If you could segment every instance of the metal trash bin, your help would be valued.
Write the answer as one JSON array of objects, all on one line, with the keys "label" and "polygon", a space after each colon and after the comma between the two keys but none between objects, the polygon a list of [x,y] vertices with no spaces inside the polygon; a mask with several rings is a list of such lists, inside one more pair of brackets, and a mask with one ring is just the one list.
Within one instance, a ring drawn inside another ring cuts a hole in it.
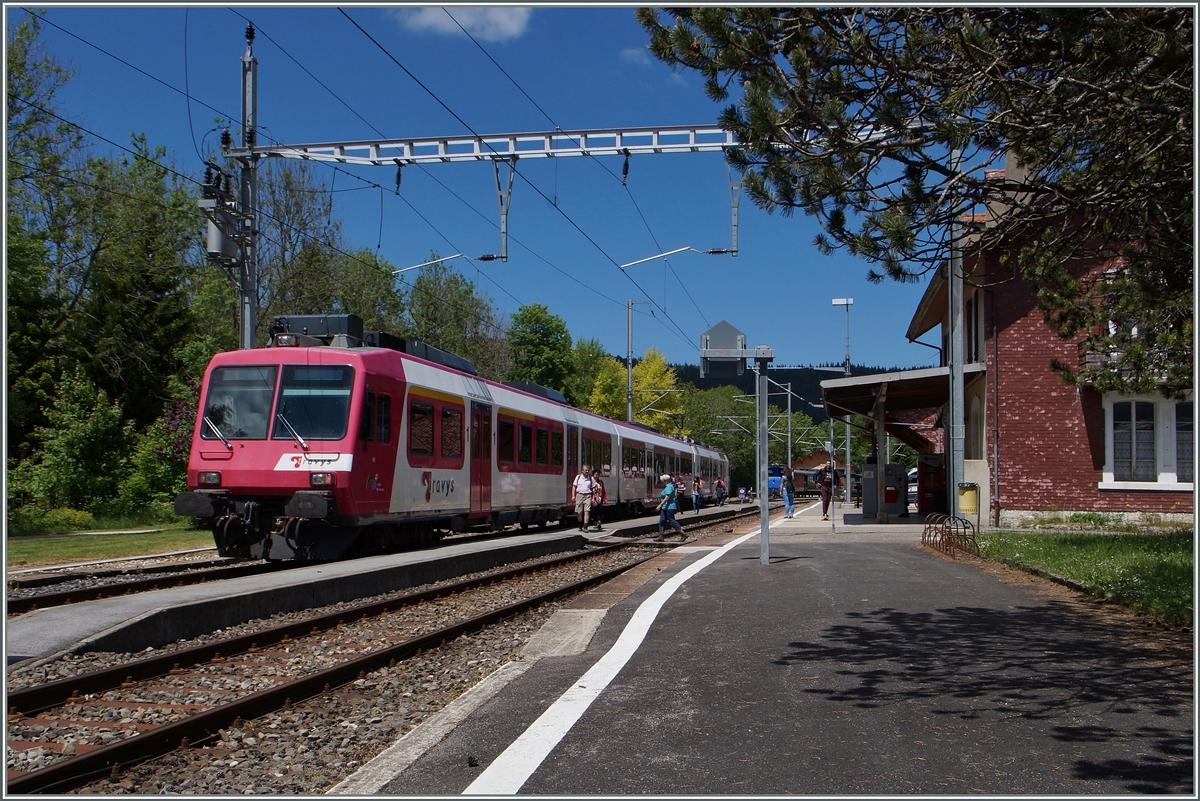
[{"label": "metal trash bin", "polygon": [[960,515],[965,516],[974,516],[978,515],[979,502],[979,493],[978,484],[969,482],[958,484],[958,507]]}]

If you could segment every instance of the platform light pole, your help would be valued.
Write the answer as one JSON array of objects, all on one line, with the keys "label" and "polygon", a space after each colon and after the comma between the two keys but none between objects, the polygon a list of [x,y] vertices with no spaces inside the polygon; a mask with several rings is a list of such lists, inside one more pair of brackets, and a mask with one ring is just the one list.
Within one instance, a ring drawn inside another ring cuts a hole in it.
[{"label": "platform light pole", "polygon": [[633,391],[632,368],[633,312],[633,305],[649,305],[649,301],[638,302],[631,299],[627,301],[627,405],[627,422],[633,422]]},{"label": "platform light pole", "polygon": [[[832,298],[832,306],[844,306],[846,310],[846,352],[844,366],[844,377],[850,377],[851,373],[850,340],[850,306],[854,304],[853,298]],[[845,421],[846,425],[845,454],[846,475],[844,489],[844,498],[847,506],[850,498],[851,473],[850,454],[851,445],[850,416],[847,415]]]}]

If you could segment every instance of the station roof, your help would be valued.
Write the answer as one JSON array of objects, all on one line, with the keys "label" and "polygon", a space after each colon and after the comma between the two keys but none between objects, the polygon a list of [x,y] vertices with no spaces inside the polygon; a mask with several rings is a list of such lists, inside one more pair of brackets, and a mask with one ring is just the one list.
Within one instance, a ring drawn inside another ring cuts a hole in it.
[{"label": "station roof", "polygon": [[[936,367],[823,380],[820,384],[826,413],[832,416],[855,414],[873,419],[872,415],[879,392],[885,387],[884,412],[917,409],[936,409],[945,405],[949,399],[950,367]],[[976,363],[964,366],[964,376],[986,371],[984,365]],[[907,441],[909,432],[888,425],[889,431]]]}]

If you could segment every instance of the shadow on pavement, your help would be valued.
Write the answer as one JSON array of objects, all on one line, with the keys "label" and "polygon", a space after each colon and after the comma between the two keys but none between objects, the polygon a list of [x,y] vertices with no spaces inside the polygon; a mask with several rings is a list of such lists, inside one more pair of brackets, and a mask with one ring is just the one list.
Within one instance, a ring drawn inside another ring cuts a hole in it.
[{"label": "shadow on pavement", "polygon": [[[940,609],[933,613],[911,613],[890,609],[846,613],[847,623],[826,628],[815,642],[791,641],[791,651],[778,658],[775,664],[813,667],[835,687],[811,687],[805,691],[831,702],[869,709],[919,701],[931,715],[983,724],[1025,721],[1035,736],[1076,744],[1112,745],[1114,758],[1096,760],[1097,747],[1071,762],[1074,779],[1117,782],[1128,793],[1188,793],[1192,792],[1193,716],[1191,652],[1179,646],[1167,652],[1124,640],[1101,622],[1054,603],[1006,610],[966,607]],[[1074,725],[1081,719],[1099,720],[1108,726]]]}]

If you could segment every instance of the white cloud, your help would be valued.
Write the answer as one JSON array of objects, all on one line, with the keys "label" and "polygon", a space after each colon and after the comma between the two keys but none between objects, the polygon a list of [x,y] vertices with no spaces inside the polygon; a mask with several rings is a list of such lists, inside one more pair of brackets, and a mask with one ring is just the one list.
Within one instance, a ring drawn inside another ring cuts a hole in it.
[{"label": "white cloud", "polygon": [[643,47],[633,47],[622,50],[619,55],[621,60],[627,62],[643,66],[651,66],[651,61],[647,50]]},{"label": "white cloud", "polygon": [[517,39],[525,33],[533,9],[526,7],[456,7],[449,10],[453,20],[442,7],[431,8],[403,9],[397,11],[397,17],[407,30],[419,32],[432,32],[436,34],[462,36],[462,28],[478,39],[490,42],[499,42]]}]

